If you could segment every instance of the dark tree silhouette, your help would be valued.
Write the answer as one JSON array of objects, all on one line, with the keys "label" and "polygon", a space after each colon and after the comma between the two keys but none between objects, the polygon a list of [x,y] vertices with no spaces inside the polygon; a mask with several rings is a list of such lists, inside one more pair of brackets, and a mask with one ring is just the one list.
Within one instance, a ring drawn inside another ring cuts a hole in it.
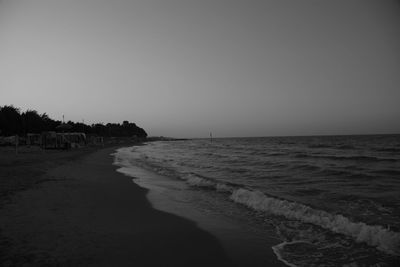
[{"label": "dark tree silhouette", "polygon": [[0,107],[0,127],[2,135],[8,135],[21,134],[22,132],[22,123],[20,111],[19,109],[11,105],[10,106],[6,106]]},{"label": "dark tree silhouette", "polygon": [[27,111],[21,114],[22,119],[22,123],[24,131],[24,133],[39,133],[45,129],[45,122],[40,115],[39,115],[37,111],[33,110],[27,110]]},{"label": "dark tree silhouette", "polygon": [[[45,112],[41,116],[36,110],[27,110],[21,114],[19,109],[11,105],[0,107],[0,135],[6,136],[18,134],[22,135],[29,133],[40,133],[44,131],[56,131],[58,126],[62,124],[61,121],[52,120]],[[129,121],[125,121],[121,124],[117,123],[108,123],[105,125],[102,123],[87,125],[83,123],[68,121],[67,125],[71,126],[67,131],[74,132],[84,132],[88,134],[92,134],[105,137],[131,137],[135,136],[141,138],[146,138],[147,134],[144,129],[140,128],[134,123],[130,123]]]}]

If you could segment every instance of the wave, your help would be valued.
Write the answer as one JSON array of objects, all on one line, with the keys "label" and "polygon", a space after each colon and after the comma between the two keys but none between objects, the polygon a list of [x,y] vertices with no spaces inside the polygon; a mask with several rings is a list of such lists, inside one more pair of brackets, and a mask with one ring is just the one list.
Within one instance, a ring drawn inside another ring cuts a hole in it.
[{"label": "wave", "polygon": [[334,148],[345,150],[351,149],[355,149],[356,148],[352,145],[351,145],[341,144],[343,145],[339,145]]},{"label": "wave", "polygon": [[376,162],[383,161],[396,162],[397,160],[398,159],[390,158],[381,158],[370,156],[341,156],[329,155],[319,156],[308,154],[303,153],[299,153],[294,156],[296,158],[311,158],[324,159],[328,159],[342,161],[349,160],[353,161],[355,160],[360,161],[371,162],[375,161]]},{"label": "wave", "polygon": [[218,183],[207,178],[197,176],[193,173],[184,178],[190,185],[200,187],[213,188],[220,192],[231,193],[230,199],[235,202],[246,206],[254,210],[269,213],[291,219],[313,224],[336,233],[345,235],[353,238],[356,242],[365,243],[391,255],[400,255],[400,233],[395,232],[378,225],[368,225],[362,222],[354,222],[342,215],[338,214],[332,214],[328,212],[312,208],[303,204],[275,198],[264,194],[264,193],[241,187],[235,184],[230,184]]},{"label": "wave", "polygon": [[310,157],[310,158],[314,156],[303,153],[297,153],[299,154],[295,154],[294,157],[297,158],[305,158]]},{"label": "wave", "polygon": [[312,148],[329,148],[343,150],[355,149],[356,148],[352,145],[346,144],[339,144],[335,145],[335,144],[330,145],[328,144],[311,144],[307,147]]},{"label": "wave", "polygon": [[186,180],[189,185],[201,187],[215,188],[215,183],[212,182],[206,179],[190,174],[186,176],[184,180]]},{"label": "wave", "polygon": [[318,156],[318,157],[330,159],[337,160],[349,160],[368,161],[387,161],[394,162],[398,160],[391,158],[381,158],[370,156]]},{"label": "wave", "polygon": [[310,148],[332,148],[332,146],[327,144],[311,144],[307,146]]},{"label": "wave", "polygon": [[291,167],[289,168],[291,169],[295,169],[296,171],[296,169],[308,171],[315,171],[320,170],[320,167],[313,165],[305,164],[301,164],[299,165],[295,165]]},{"label": "wave", "polygon": [[396,153],[400,152],[400,148],[376,148],[372,150],[374,150],[380,152],[391,152]]},{"label": "wave", "polygon": [[371,172],[375,174],[387,175],[391,175],[396,176],[400,175],[400,170],[399,170],[384,169],[380,170],[376,170]]},{"label": "wave", "polygon": [[268,152],[270,153],[265,153],[266,156],[286,156],[287,154],[288,153],[278,152]]},{"label": "wave", "polygon": [[331,231],[337,233],[352,237],[357,242],[362,242],[372,246],[376,247],[380,250],[393,255],[400,255],[400,233],[394,232],[379,226],[371,226],[361,222],[353,222],[342,215],[337,215],[331,214],[325,211],[315,209],[299,203],[282,200],[267,196],[261,192],[241,188],[234,191],[230,198],[236,202],[258,211],[268,212],[273,214],[283,216],[289,219],[295,219],[306,223],[310,223]]},{"label": "wave", "polygon": [[298,243],[303,243],[303,241],[295,241],[289,242],[285,241],[281,243],[272,247],[273,252],[274,252],[278,259],[279,260],[286,264],[288,266],[293,267],[297,267],[297,265],[291,263],[284,259],[283,251],[285,246],[288,245]]},{"label": "wave", "polygon": [[312,188],[308,188],[310,189],[299,189],[293,192],[296,193],[297,195],[312,196],[319,195],[326,192],[325,190],[318,189]]},{"label": "wave", "polygon": [[235,189],[239,187],[239,185],[231,183],[218,183],[214,181],[211,179],[205,177],[201,177],[197,174],[192,173],[184,175],[183,175],[179,178],[186,181],[189,185],[199,187],[209,188],[214,189],[219,192],[223,192],[232,193]]},{"label": "wave", "polygon": [[[292,219],[306,223],[310,223],[336,233],[345,235],[351,237],[357,242],[365,243],[391,255],[400,255],[400,233],[395,232],[378,225],[369,225],[363,222],[354,222],[342,215],[338,214],[332,214],[326,211],[315,209],[303,204],[269,196],[260,191],[254,190],[243,185],[239,184],[224,182],[217,182],[216,180],[193,173],[174,173],[181,179],[185,181],[192,186],[210,189],[227,194],[231,200],[236,203],[244,205],[254,210],[269,213],[274,215],[283,216],[288,219]],[[114,164],[125,167],[129,167],[132,163],[128,160],[130,152],[120,149],[114,154],[115,158]],[[155,168],[154,171],[159,172],[163,170]]]}]

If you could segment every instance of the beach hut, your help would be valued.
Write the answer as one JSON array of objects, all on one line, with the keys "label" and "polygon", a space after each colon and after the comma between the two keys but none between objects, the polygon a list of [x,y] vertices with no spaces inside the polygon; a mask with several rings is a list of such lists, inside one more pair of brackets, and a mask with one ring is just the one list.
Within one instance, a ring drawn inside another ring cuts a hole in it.
[{"label": "beach hut", "polygon": [[1,136],[0,139],[0,145],[5,146],[9,146],[13,145],[12,146],[16,144],[16,136]]},{"label": "beach hut", "polygon": [[28,132],[26,139],[26,143],[28,146],[35,145],[39,145],[40,147],[42,139],[41,137],[41,134],[29,133]]},{"label": "beach hut", "polygon": [[68,133],[57,133],[53,131],[49,132],[43,132],[41,136],[41,143],[43,148],[48,149],[62,149],[77,148],[82,147],[86,145],[86,137],[85,133],[78,132]]},{"label": "beach hut", "polygon": [[56,132],[52,131],[45,131],[47,132],[42,132],[41,136],[41,140],[42,148],[47,149],[54,149],[58,148],[57,145],[57,136]]},{"label": "beach hut", "polygon": [[104,145],[104,141],[103,137],[94,135],[93,135],[89,136],[89,138],[88,143],[92,145]]},{"label": "beach hut", "polygon": [[78,148],[82,147],[86,145],[86,137],[85,133],[79,132],[75,132],[71,133],[59,133],[63,138],[64,142],[66,142],[70,148]]}]

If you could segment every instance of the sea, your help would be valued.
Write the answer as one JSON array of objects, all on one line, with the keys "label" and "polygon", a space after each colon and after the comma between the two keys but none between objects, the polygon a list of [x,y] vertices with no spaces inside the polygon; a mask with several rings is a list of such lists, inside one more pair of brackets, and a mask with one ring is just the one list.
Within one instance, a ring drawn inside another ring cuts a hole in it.
[{"label": "sea", "polygon": [[175,141],[163,141],[149,142],[139,146],[120,148],[115,154],[115,164],[121,166],[121,172],[129,173],[129,168],[139,167],[166,177],[172,182],[178,182],[186,184],[185,190],[215,198],[215,195],[232,204],[218,209],[218,201],[213,201],[211,207],[229,217],[235,207],[249,212],[242,212],[248,221],[260,221],[273,227],[279,239],[279,243],[264,249],[272,250],[277,259],[288,266],[400,266],[400,135],[361,135],[351,136],[267,137],[198,139]]}]

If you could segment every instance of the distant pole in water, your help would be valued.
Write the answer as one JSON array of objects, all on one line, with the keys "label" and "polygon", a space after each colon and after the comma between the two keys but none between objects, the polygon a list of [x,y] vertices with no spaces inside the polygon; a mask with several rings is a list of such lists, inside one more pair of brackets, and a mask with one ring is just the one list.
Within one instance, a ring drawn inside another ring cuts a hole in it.
[{"label": "distant pole in water", "polygon": [[212,132],[210,132],[210,141],[212,142],[213,141],[212,138]]}]

